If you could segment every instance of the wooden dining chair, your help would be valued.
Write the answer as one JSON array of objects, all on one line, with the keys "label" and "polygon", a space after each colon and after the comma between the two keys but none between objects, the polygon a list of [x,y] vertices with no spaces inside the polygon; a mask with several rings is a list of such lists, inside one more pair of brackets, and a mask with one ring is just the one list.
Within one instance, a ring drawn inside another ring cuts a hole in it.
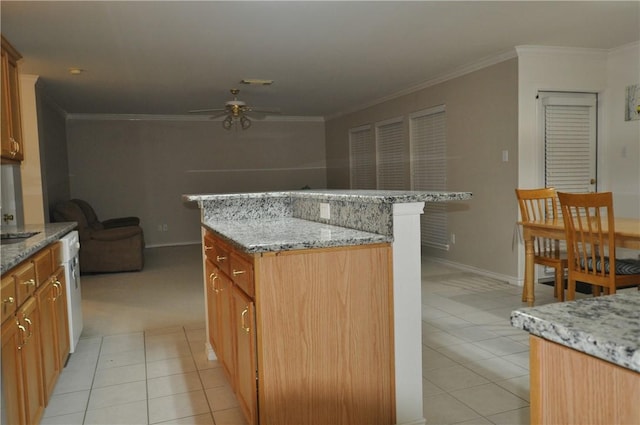
[{"label": "wooden dining chair", "polygon": [[[559,210],[557,201],[556,190],[553,188],[543,188],[539,189],[516,189],[515,191],[519,204],[522,222],[551,220],[560,218],[558,214]],[[560,244],[558,240],[537,237],[534,241],[534,263],[554,268],[555,272],[554,292],[554,296],[561,301],[564,299],[564,270],[568,265],[568,259],[566,251],[560,251]],[[525,294],[523,288],[523,296],[522,300],[525,301]]]},{"label": "wooden dining chair", "polygon": [[614,294],[617,288],[635,286],[640,286],[640,261],[617,259],[615,248],[615,231],[612,193],[608,192],[579,194],[558,193],[565,229],[569,262],[568,271],[568,284],[567,299],[572,301],[575,297],[576,281],[592,285],[594,297],[600,295],[600,288],[604,289],[605,294]]}]

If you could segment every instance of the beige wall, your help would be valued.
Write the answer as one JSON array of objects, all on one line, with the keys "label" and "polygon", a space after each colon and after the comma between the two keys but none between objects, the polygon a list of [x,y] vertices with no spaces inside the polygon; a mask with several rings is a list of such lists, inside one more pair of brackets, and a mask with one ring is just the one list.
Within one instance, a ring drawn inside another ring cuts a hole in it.
[{"label": "beige wall", "polygon": [[[195,205],[183,204],[180,195],[194,193],[220,193],[299,189],[307,185],[313,188],[326,188],[325,147],[324,121],[319,120],[299,121],[255,121],[251,129],[244,131],[224,131],[219,121],[176,119],[81,119],[72,117],[67,125],[70,184],[72,197],[85,199],[93,205],[100,219],[131,215],[140,216],[148,246],[177,244],[197,242],[200,238],[199,211]],[[167,224],[167,231],[159,231],[158,226]]]},{"label": "beige wall", "polygon": [[24,214],[24,224],[43,224],[45,220],[41,164],[38,129],[36,95],[36,84],[39,76],[23,74],[20,77],[20,92],[21,104],[23,137],[24,159],[21,164],[22,195]]},{"label": "beige wall", "polygon": [[[517,251],[512,247],[517,213],[514,190],[517,185],[518,171],[518,59],[511,59],[494,65],[354,113],[329,120],[326,124],[328,181],[329,187],[344,188],[349,187],[348,132],[351,128],[399,116],[405,116],[407,152],[409,148],[408,114],[441,104],[446,105],[449,191],[473,191],[473,200],[449,204],[449,233],[455,233],[456,241],[447,252],[430,249],[424,252],[430,255],[509,280],[514,280],[517,273]],[[502,162],[502,150],[509,152],[509,162]],[[409,163],[406,167],[407,185],[409,189]]]}]

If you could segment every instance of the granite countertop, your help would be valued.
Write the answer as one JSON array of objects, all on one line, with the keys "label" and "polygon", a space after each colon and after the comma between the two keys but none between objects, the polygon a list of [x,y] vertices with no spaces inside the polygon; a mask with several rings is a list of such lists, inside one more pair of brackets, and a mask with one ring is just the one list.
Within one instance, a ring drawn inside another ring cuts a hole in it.
[{"label": "granite countertop", "polygon": [[244,252],[250,253],[275,252],[302,249],[360,245],[391,242],[393,237],[343,227],[315,222],[292,217],[272,218],[274,219],[216,221],[215,223],[202,223],[210,230],[226,239]]},{"label": "granite countertop", "polygon": [[225,194],[199,194],[183,195],[183,200],[188,201],[219,200],[230,199],[273,198],[304,198],[320,200],[344,200],[365,201],[373,203],[399,203],[422,202],[437,202],[442,201],[465,200],[471,199],[472,195],[470,192],[428,191],[353,190],[341,190],[324,189],[320,190],[306,190],[271,192],[241,193]]},{"label": "granite countertop", "polygon": [[39,225],[27,225],[18,227],[14,226],[2,229],[2,234],[9,233],[38,232],[37,234],[18,243],[2,244],[1,249],[1,273],[3,274],[11,268],[41,249],[54,242],[77,227],[77,223],[73,222],[66,222],[62,223],[50,223]]},{"label": "granite countertop", "polygon": [[582,299],[577,301],[550,304],[536,307],[524,308],[512,312],[511,317],[512,325],[545,339],[610,362],[625,368],[640,372],[640,292],[634,290],[613,295]]}]

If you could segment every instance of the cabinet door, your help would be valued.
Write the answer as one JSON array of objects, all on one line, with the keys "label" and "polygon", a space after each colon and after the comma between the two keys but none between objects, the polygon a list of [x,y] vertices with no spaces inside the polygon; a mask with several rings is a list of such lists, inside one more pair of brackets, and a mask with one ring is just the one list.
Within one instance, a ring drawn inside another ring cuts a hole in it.
[{"label": "cabinet door", "polygon": [[1,295],[2,303],[1,310],[1,321],[3,324],[5,320],[14,315],[16,310],[17,302],[16,295],[15,282],[12,274],[8,276],[2,277],[1,284]]},{"label": "cabinet door", "polygon": [[206,259],[205,263],[207,306],[207,320],[209,332],[208,339],[219,360],[221,360],[223,355],[222,348],[222,344],[220,340],[220,316],[218,306],[218,288],[220,272],[216,266],[208,259]]},{"label": "cabinet door", "polygon": [[40,345],[41,343],[42,373],[45,402],[49,401],[60,373],[59,363],[57,359],[56,338],[56,330],[54,306],[55,294],[56,290],[51,279],[40,286],[36,294],[36,298],[38,306],[41,323],[39,327]]},{"label": "cabinet door", "polygon": [[63,369],[70,351],[70,339],[68,321],[68,314],[66,292],[66,280],[64,267],[60,266],[57,270],[53,278],[53,285],[55,289],[54,307],[53,305],[54,314],[55,330],[58,366],[61,371]]},{"label": "cabinet door", "polygon": [[2,365],[1,374],[2,389],[1,390],[2,398],[0,406],[1,410],[2,423],[11,424],[25,424],[26,422],[24,415],[24,389],[22,379],[22,374],[21,353],[20,348],[22,336],[15,318],[11,318],[2,324],[2,351],[1,361]]},{"label": "cabinet door", "polygon": [[238,287],[233,287],[233,302],[235,326],[236,348],[236,393],[239,403],[247,421],[251,425],[256,423],[257,393],[257,384],[256,351],[255,344],[256,340],[255,327],[255,306],[253,301],[243,292]]},{"label": "cabinet door", "polygon": [[19,59],[19,55],[9,44],[3,37],[2,42],[2,139],[2,156],[10,159],[23,160],[21,119],[19,85],[19,78],[17,60]]},{"label": "cabinet door", "polygon": [[24,386],[25,414],[25,420],[27,424],[38,424],[44,410],[44,397],[41,368],[41,355],[40,346],[39,327],[41,323],[36,301],[34,298],[30,298],[18,311],[16,315],[18,321],[25,330],[24,340],[21,345],[22,379]]},{"label": "cabinet door", "polygon": [[222,343],[222,348],[223,352],[222,359],[223,367],[233,387],[235,385],[233,377],[236,366],[234,355],[234,333],[233,322],[232,299],[232,289],[233,285],[230,279],[225,275],[221,273],[218,286],[219,290],[218,294],[218,306],[220,313],[220,336]]}]

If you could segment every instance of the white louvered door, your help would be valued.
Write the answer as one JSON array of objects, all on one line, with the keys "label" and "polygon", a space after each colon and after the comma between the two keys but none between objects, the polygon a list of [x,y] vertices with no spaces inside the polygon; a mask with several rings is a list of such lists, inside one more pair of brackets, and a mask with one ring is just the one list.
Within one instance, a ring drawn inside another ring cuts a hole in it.
[{"label": "white louvered door", "polygon": [[545,187],[553,187],[562,192],[582,193],[595,192],[597,188],[596,164],[597,95],[592,93],[568,93],[542,92],[538,95],[540,99],[545,155],[544,165]]}]

